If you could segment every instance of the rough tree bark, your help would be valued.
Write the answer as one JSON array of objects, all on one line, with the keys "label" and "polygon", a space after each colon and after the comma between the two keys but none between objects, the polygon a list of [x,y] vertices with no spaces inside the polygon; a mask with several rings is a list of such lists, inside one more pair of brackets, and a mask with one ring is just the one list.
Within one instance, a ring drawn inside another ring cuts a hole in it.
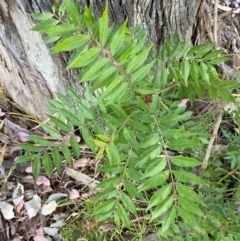
[{"label": "rough tree bark", "polygon": [[[49,98],[54,97],[54,91],[65,93],[66,86],[73,87],[81,96],[81,86],[77,84],[77,73],[73,70],[65,71],[66,61],[66,56],[60,54],[51,56],[48,53],[49,47],[42,43],[43,40],[41,34],[28,30],[35,25],[29,14],[33,12],[49,11],[53,2],[62,2],[57,0],[34,0],[30,1],[14,0],[2,0],[0,3],[0,84],[4,89],[6,94],[25,112],[30,114],[42,120],[45,118],[45,107]],[[118,28],[128,16],[129,27],[131,27],[141,22],[149,31],[151,40],[159,46],[164,42],[165,38],[171,36],[176,30],[182,40],[190,40],[193,44],[205,41],[203,37],[208,29],[211,28],[211,0],[134,0],[130,1],[126,0],[109,0],[110,17]],[[105,5],[105,0],[79,0],[83,8],[85,4],[92,5],[95,17],[100,17]]]}]

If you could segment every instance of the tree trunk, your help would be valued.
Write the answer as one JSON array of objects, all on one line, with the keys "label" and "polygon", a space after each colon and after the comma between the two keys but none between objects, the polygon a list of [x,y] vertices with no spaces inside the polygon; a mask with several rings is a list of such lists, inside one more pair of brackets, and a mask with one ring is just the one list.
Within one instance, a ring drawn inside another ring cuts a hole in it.
[{"label": "tree trunk", "polygon": [[[65,70],[67,56],[62,54],[53,55],[49,55],[49,46],[42,43],[43,39],[41,34],[29,30],[35,25],[29,13],[35,12],[50,11],[52,4],[58,0],[34,0],[30,1],[14,0],[2,0],[0,3],[0,65],[0,83],[3,87],[6,93],[23,111],[32,115],[44,121],[45,116],[45,108],[50,98],[54,97],[54,91],[65,93],[67,85],[73,88],[81,95],[81,86],[77,84],[77,72],[74,70]],[[194,43],[204,42],[202,37],[210,26],[211,16],[210,12],[211,0],[137,0],[128,1],[126,0],[109,0],[110,19],[114,22],[118,28],[124,21],[128,17],[129,26],[131,27],[141,22],[149,31],[151,40],[159,46],[163,43],[166,37],[170,37],[176,31],[178,32],[180,39],[193,41]],[[79,0],[82,8],[87,4],[92,4],[95,18],[100,17],[105,6],[105,0]],[[202,18],[206,16],[209,18]]]}]

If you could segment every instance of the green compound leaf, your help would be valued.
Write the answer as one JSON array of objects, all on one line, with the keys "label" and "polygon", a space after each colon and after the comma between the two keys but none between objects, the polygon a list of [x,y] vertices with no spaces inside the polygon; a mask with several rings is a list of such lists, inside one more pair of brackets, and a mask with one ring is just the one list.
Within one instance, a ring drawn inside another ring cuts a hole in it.
[{"label": "green compound leaf", "polygon": [[202,162],[199,161],[193,158],[182,156],[174,156],[172,157],[171,158],[171,162],[175,165],[181,167],[193,167],[202,165]]}]

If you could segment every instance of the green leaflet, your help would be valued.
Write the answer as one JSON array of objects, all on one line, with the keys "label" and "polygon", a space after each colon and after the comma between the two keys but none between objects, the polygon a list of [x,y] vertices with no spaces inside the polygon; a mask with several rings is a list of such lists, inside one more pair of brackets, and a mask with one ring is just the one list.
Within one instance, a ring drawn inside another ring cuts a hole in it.
[{"label": "green leaflet", "polygon": [[68,107],[73,107],[73,105],[71,101],[64,95],[62,93],[56,92],[56,94],[58,98],[62,104]]},{"label": "green leaflet", "polygon": [[35,159],[36,155],[31,154],[27,154],[23,156],[20,157],[20,159],[19,157],[15,163],[24,163],[32,161]]},{"label": "green leaflet", "polygon": [[109,99],[106,103],[106,106],[110,105],[111,104],[112,104],[120,99],[121,99],[121,97],[125,94],[123,93],[127,93],[127,90],[126,92],[128,84],[126,83],[121,83],[118,87],[114,88],[114,89],[111,94],[110,96],[109,94]]},{"label": "green leaflet", "polygon": [[93,87],[92,85],[91,91],[94,91],[98,89],[99,88],[109,85],[112,80],[113,80],[117,77],[118,71],[117,73],[117,68],[115,67],[109,67],[109,68],[101,73],[100,72],[100,76],[98,76],[94,82]]},{"label": "green leaflet", "polygon": [[[122,184],[124,184],[124,187],[129,194],[141,200],[144,200],[144,198],[142,194],[138,189],[136,186],[129,182],[126,181]],[[130,173],[131,173],[133,172],[129,172],[130,176],[131,177],[134,179],[131,175]]]},{"label": "green leaflet", "polygon": [[139,159],[139,163],[138,161],[137,166],[143,165],[141,164],[148,162],[146,161],[151,160],[155,158],[161,153],[162,149],[163,148],[159,145],[156,145],[152,146],[146,149],[145,150],[142,154]]},{"label": "green leaflet", "polygon": [[155,134],[148,135],[145,139],[144,137],[144,141],[140,146],[140,148],[144,148],[144,149],[154,145],[158,143],[160,141],[160,137],[158,133],[153,133]]},{"label": "green leaflet", "polygon": [[49,19],[44,21],[43,21],[36,25],[31,29],[33,31],[44,32],[48,29],[58,24],[60,22],[57,20],[53,19]]},{"label": "green leaflet", "polygon": [[127,227],[130,227],[131,223],[130,225],[130,221],[129,216],[123,206],[119,203],[117,203],[116,210],[117,208],[117,212],[119,216],[122,221],[123,225]]},{"label": "green leaflet", "polygon": [[119,177],[111,177],[109,178],[104,180],[100,182],[97,186],[97,188],[111,188],[115,187],[121,182],[121,178]]},{"label": "green leaflet", "polygon": [[64,156],[64,157],[69,165],[72,165],[72,159],[70,151],[65,141],[62,141],[61,145],[61,149],[62,153]]},{"label": "green leaflet", "polygon": [[134,84],[134,82],[138,83],[141,80],[145,78],[148,74],[152,67],[155,62],[155,60],[152,61],[152,62],[146,65],[141,68],[140,68],[135,72],[131,75],[131,80]]},{"label": "green leaflet", "polygon": [[177,208],[177,212],[181,218],[182,218],[185,223],[192,227],[196,227],[198,225],[196,220],[192,214],[186,210],[179,207]]},{"label": "green leaflet", "polygon": [[170,209],[167,214],[163,221],[161,231],[163,234],[167,231],[174,222],[177,215],[176,207],[174,207]]},{"label": "green leaflet", "polygon": [[55,147],[53,147],[52,152],[52,159],[55,166],[58,172],[59,173],[60,173],[62,165],[62,159],[60,154],[57,148]]},{"label": "green leaflet", "polygon": [[188,139],[176,139],[178,140],[174,140],[167,142],[167,144],[168,148],[172,150],[182,150],[195,147],[196,146],[197,146],[196,142],[193,141]]},{"label": "green leaflet", "polygon": [[42,13],[38,12],[40,13],[35,13],[31,14],[32,17],[37,20],[43,20],[41,21],[46,20],[47,20],[51,18],[52,16],[53,18],[53,14],[48,12],[40,12]]},{"label": "green leaflet", "polygon": [[212,51],[206,55],[204,56],[203,60],[207,61],[208,60],[215,59],[216,57],[220,57],[218,56],[225,50],[222,49],[218,49],[220,50],[216,50]]},{"label": "green leaflet", "polygon": [[182,76],[186,87],[187,85],[188,87],[188,79],[190,72],[190,65],[188,61],[184,60],[181,62],[181,70]]},{"label": "green leaflet", "polygon": [[39,147],[35,145],[26,143],[19,143],[18,146],[26,151],[32,152],[39,153],[43,151],[43,147]]},{"label": "green leaflet", "polygon": [[40,156],[36,156],[33,162],[32,167],[33,175],[36,180],[37,178],[38,177],[39,177],[41,170],[41,161],[39,157]]},{"label": "green leaflet", "polygon": [[110,212],[114,207],[116,203],[116,201],[114,200],[110,200],[108,201],[107,201],[99,205],[98,206],[93,212],[92,215],[96,216],[97,215],[101,215],[105,213]]},{"label": "green leaflet", "polygon": [[50,177],[51,177],[52,172],[53,170],[52,166],[52,162],[51,158],[48,153],[45,152],[42,158],[42,162],[43,164],[44,170],[49,178]]},{"label": "green leaflet", "polygon": [[67,68],[74,68],[83,67],[88,65],[95,60],[101,51],[101,49],[99,48],[94,47],[89,49],[85,52],[83,54],[81,53],[73,59],[72,58],[70,63],[69,61]]},{"label": "green leaflet", "polygon": [[41,124],[41,126],[44,130],[44,131],[54,138],[59,139],[61,138],[61,135],[57,130],[50,126],[45,124]]},{"label": "green leaflet", "polygon": [[193,133],[180,129],[169,129],[167,130],[162,133],[164,137],[170,140],[173,139],[178,139],[186,137],[189,137],[193,135]]},{"label": "green leaflet", "polygon": [[27,139],[30,141],[34,142],[36,144],[41,144],[39,145],[44,146],[48,147],[52,145],[52,142],[48,140],[43,137],[36,135],[30,135],[26,137],[28,138]]},{"label": "green leaflet", "polygon": [[111,53],[113,56],[113,57],[117,54],[121,47],[124,41],[127,28],[126,26],[127,22],[127,19],[124,23],[117,31],[114,35],[111,41],[110,48]]},{"label": "green leaflet", "polygon": [[191,173],[190,171],[180,170],[174,170],[173,173],[175,177],[178,181],[184,182],[192,184],[197,184],[202,185],[200,184],[206,185],[206,181],[205,181],[199,177],[195,174]]},{"label": "green leaflet", "polygon": [[170,114],[165,116],[161,118],[160,117],[159,124],[162,126],[168,126],[173,124],[181,120],[182,118],[182,116],[174,114]]},{"label": "green leaflet", "polygon": [[108,86],[102,95],[102,98],[105,98],[112,94],[112,92],[117,86],[121,84],[124,80],[123,76],[120,75],[114,79]]},{"label": "green leaflet", "polygon": [[137,212],[136,207],[132,200],[131,200],[129,196],[122,192],[121,191],[120,198],[121,202],[122,200],[123,205],[126,209],[127,210],[136,216],[137,216]]},{"label": "green leaflet", "polygon": [[[60,41],[52,48],[51,49],[51,53],[57,53],[63,51],[70,51],[78,48],[81,47],[86,44],[89,39],[89,36],[81,34],[76,35],[67,37]],[[75,67],[73,66],[68,66],[71,67]]]},{"label": "green leaflet", "polygon": [[174,201],[174,197],[172,196],[171,196],[167,198],[162,202],[158,205],[157,206],[154,210],[152,214],[152,216],[150,220],[151,223],[154,219],[155,219],[159,217],[169,210],[171,208]]},{"label": "green leaflet", "polygon": [[193,158],[182,156],[173,156],[172,158],[171,156],[171,161],[174,165],[182,167],[193,167],[202,165],[202,162],[199,161]]},{"label": "green leaflet", "polygon": [[160,174],[162,170],[164,170],[166,166],[166,158],[156,158],[147,168],[145,172],[142,177],[143,178],[145,178],[156,175],[156,174]]},{"label": "green leaflet", "polygon": [[49,35],[50,36],[63,36],[63,35],[72,33],[78,29],[73,25],[71,24],[59,24],[61,25],[54,26],[43,31],[45,33]]},{"label": "green leaflet", "polygon": [[187,210],[187,211],[200,216],[204,217],[204,215],[200,208],[193,202],[186,198],[180,197],[178,197],[178,202],[183,209]]},{"label": "green leaflet", "polygon": [[200,72],[199,69],[199,63],[196,61],[192,61],[191,64],[190,68],[190,72],[191,76],[196,83],[198,83],[199,79]]},{"label": "green leaflet", "polygon": [[106,199],[106,200],[110,199],[114,197],[118,194],[118,190],[114,189],[107,189],[104,191],[99,193],[95,198],[96,201],[101,201]]},{"label": "green leaflet", "polygon": [[74,3],[70,0],[63,0],[64,6],[65,7],[68,14],[69,19],[73,22],[71,23],[73,23],[78,26],[81,26],[80,16],[78,11]]},{"label": "green leaflet", "polygon": [[61,109],[61,113],[71,124],[76,126],[80,126],[82,123],[73,112],[65,109]]},{"label": "green leaflet", "polygon": [[150,47],[146,49],[139,54],[137,55],[131,60],[126,69],[127,73],[129,73],[133,72],[133,71],[138,69],[144,62],[147,58],[152,47],[151,45]]},{"label": "green leaflet", "polygon": [[157,187],[161,185],[168,179],[169,175],[169,171],[168,170],[163,172],[162,172],[156,175],[151,177],[141,185],[140,185],[139,189],[140,191],[147,190]]},{"label": "green leaflet", "polygon": [[209,84],[209,80],[208,67],[205,63],[201,62],[200,65],[200,69],[199,67],[200,73],[204,81],[208,84]]},{"label": "green leaflet", "polygon": [[156,78],[154,82],[154,87],[157,88],[161,89],[165,88],[165,87],[167,84],[168,76],[169,72],[168,68],[161,68],[163,69],[159,70],[156,76]]},{"label": "green leaflet", "polygon": [[70,139],[70,143],[73,151],[77,159],[80,157],[80,149],[79,144],[77,140],[75,135],[71,135]]},{"label": "green leaflet", "polygon": [[108,64],[110,60],[107,58],[102,58],[98,60],[85,74],[81,79],[80,82],[83,82],[93,80],[97,78],[99,74],[103,69]]},{"label": "green leaflet", "polygon": [[102,45],[102,46],[106,46],[105,45],[108,39],[109,33],[109,22],[108,11],[108,7],[107,5],[104,11],[102,16],[99,21],[99,33],[100,41]]},{"label": "green leaflet", "polygon": [[70,132],[72,129],[71,125],[64,123],[63,121],[56,117],[55,116],[47,115],[51,121],[52,122],[60,129],[66,132]]},{"label": "green leaflet", "polygon": [[148,210],[153,207],[159,204],[168,197],[172,190],[172,185],[171,183],[169,184],[164,186],[154,193],[151,198],[148,205],[147,210]]}]

